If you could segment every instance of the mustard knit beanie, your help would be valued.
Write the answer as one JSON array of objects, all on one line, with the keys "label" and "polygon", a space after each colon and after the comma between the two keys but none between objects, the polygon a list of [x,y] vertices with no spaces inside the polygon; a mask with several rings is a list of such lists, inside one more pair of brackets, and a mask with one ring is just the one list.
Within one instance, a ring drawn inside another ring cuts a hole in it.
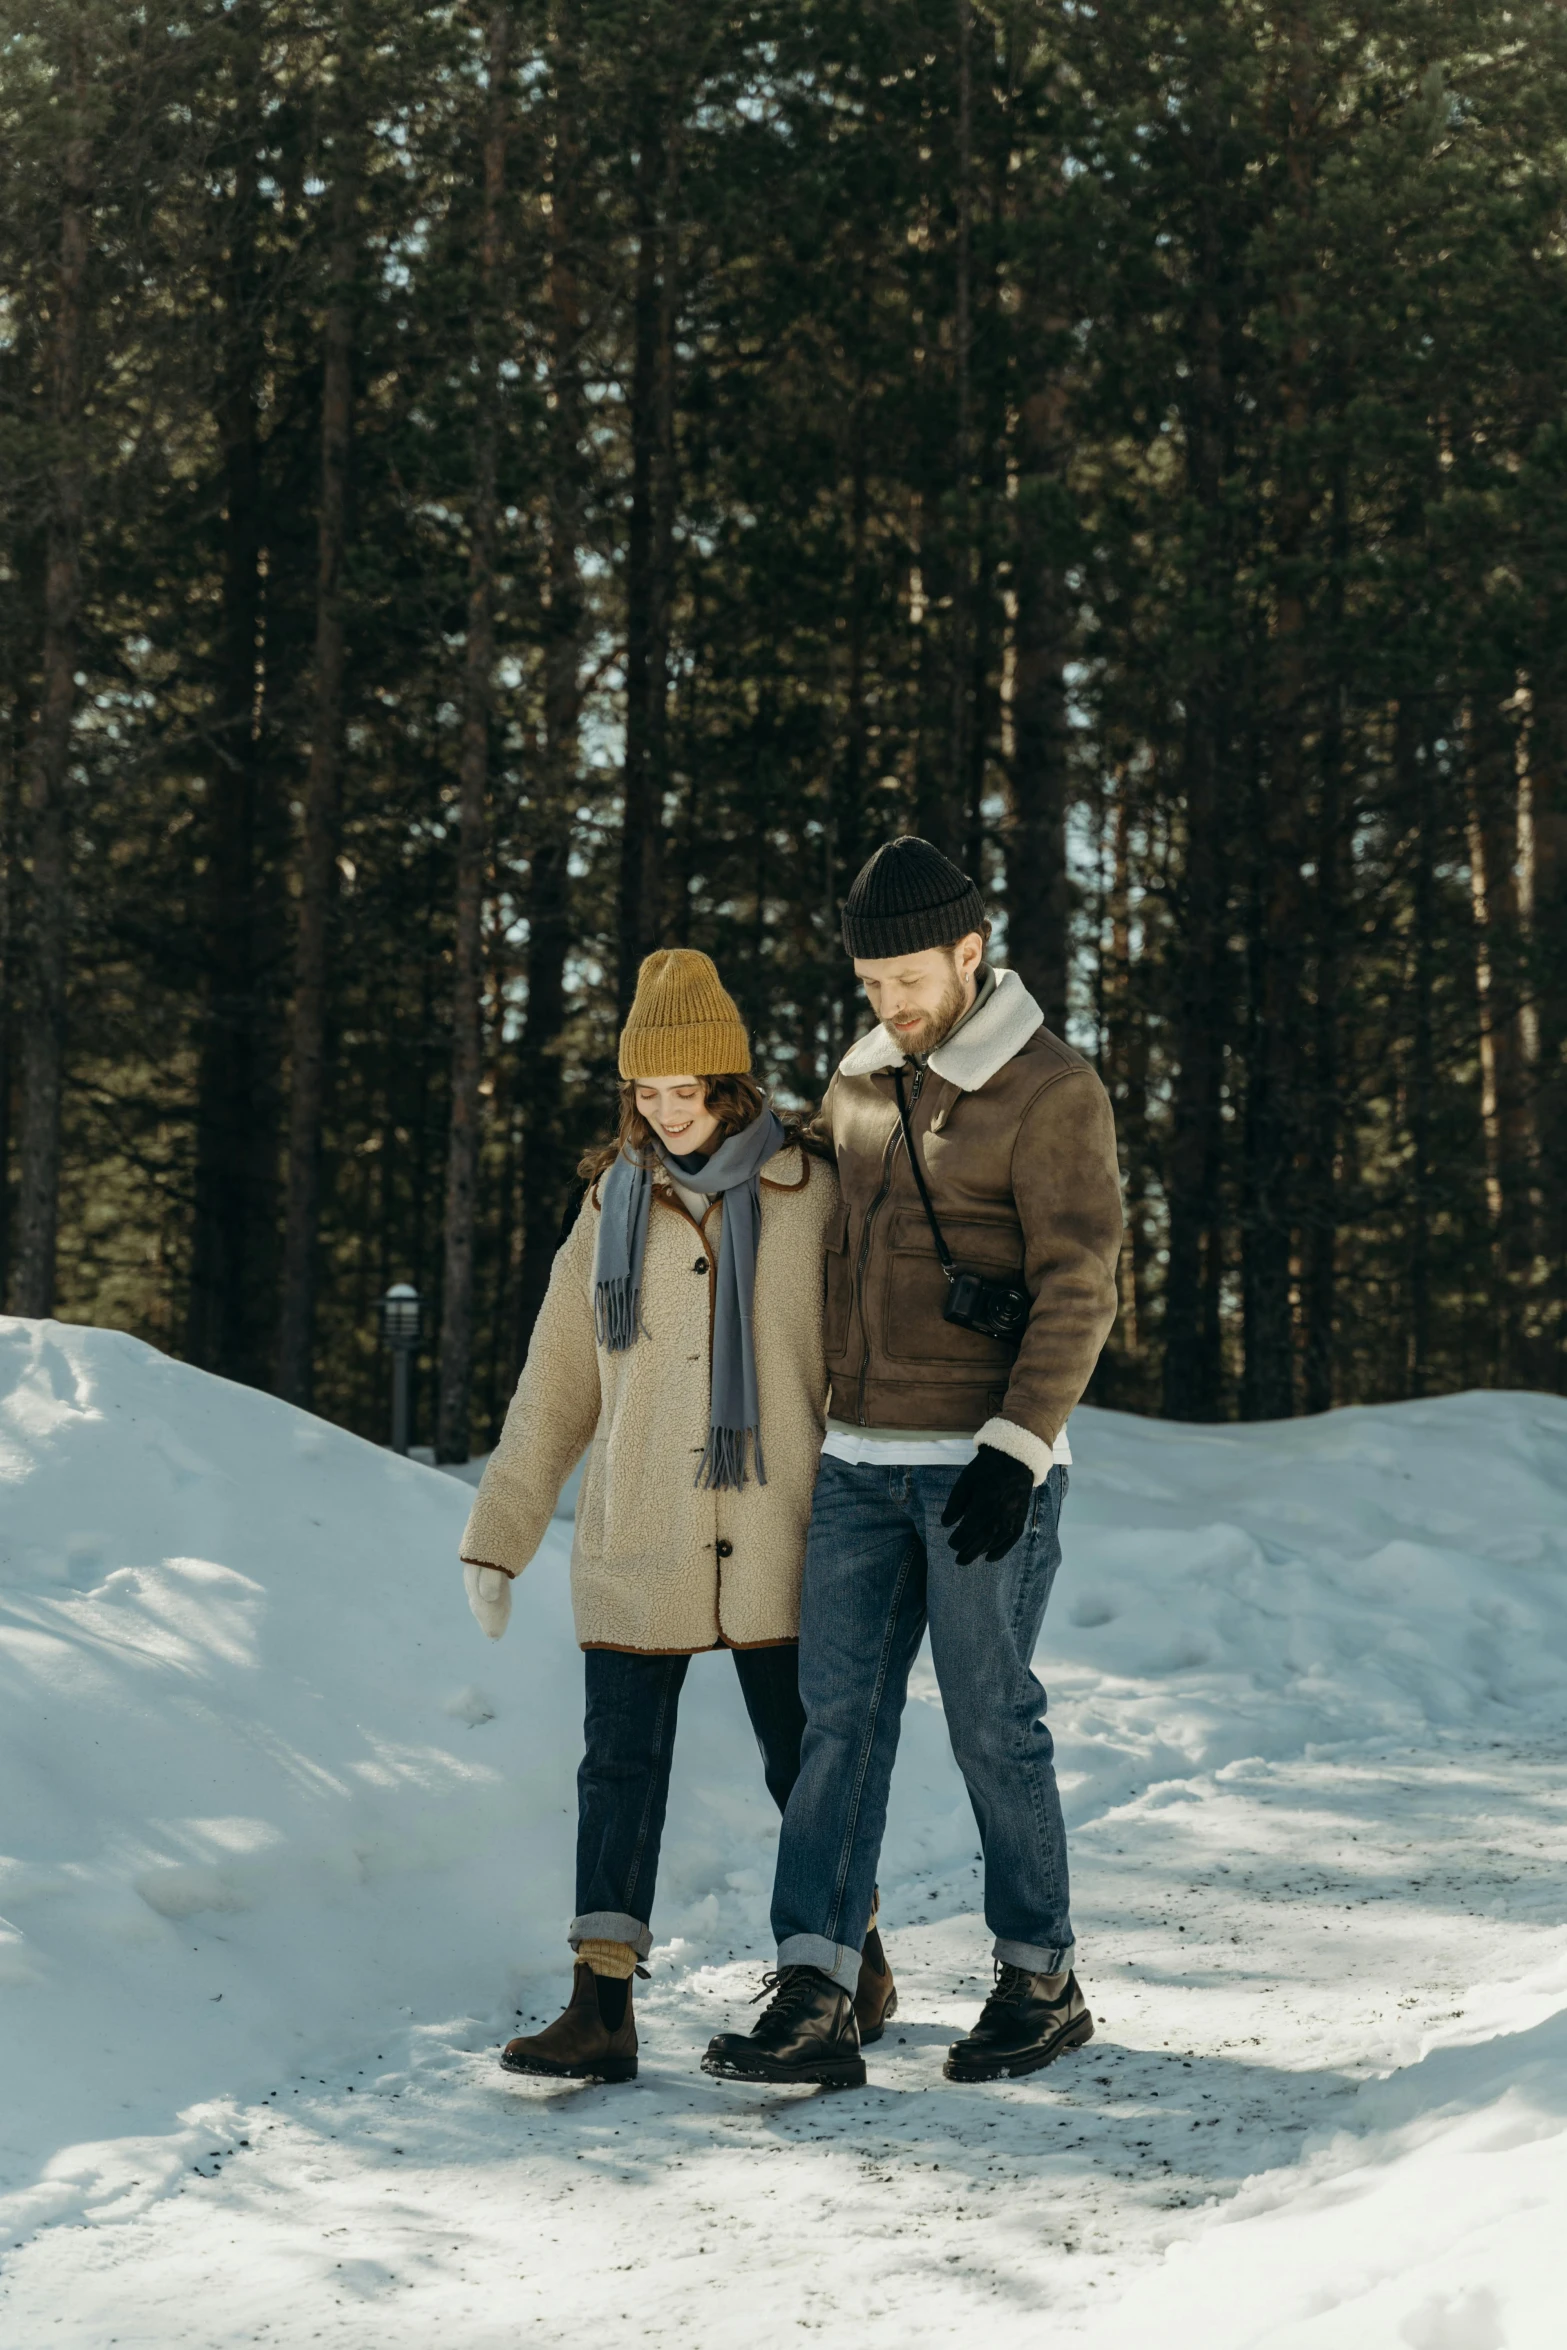
[{"label": "mustard knit beanie", "polygon": [[654,951],[641,964],[635,999],[619,1043],[619,1070],[624,1079],[646,1079],[679,1075],[705,1076],[749,1071],[751,1062],[748,1038],[735,1004],[723,986],[711,958],[698,951],[678,948]]}]

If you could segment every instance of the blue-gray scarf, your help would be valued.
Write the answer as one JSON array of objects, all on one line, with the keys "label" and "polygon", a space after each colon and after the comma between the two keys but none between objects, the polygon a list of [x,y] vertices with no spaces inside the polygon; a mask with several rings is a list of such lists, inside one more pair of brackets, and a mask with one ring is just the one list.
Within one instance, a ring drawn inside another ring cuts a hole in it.
[{"label": "blue-gray scarf", "polygon": [[[694,1172],[655,1143],[654,1147],[686,1188],[724,1199],[711,1353],[710,1434],[695,1481],[711,1488],[739,1488],[747,1481],[747,1438],[754,1447],[757,1481],[765,1485],[752,1324],[752,1303],[760,1214],[759,1171],[786,1143],[784,1127],[772,1110],[765,1110],[749,1126],[732,1135]],[[650,1171],[622,1153],[602,1179],[594,1274],[594,1311],[598,1342],[610,1352],[627,1351],[641,1335],[640,1296],[652,1184]]]}]

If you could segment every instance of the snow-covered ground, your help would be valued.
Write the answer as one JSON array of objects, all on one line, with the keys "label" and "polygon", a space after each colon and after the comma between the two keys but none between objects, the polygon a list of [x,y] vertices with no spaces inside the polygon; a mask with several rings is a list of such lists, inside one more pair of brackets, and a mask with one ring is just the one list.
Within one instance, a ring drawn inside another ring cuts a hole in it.
[{"label": "snow-covered ground", "polygon": [[468,1617],[453,1554],[469,1495],[457,1483],[111,1333],[0,1320],[0,2340],[11,2350],[82,2346],[641,2344],[1038,2344],[1044,2332],[1099,2350],[1529,2350],[1562,2340],[1560,2214],[1567,2206],[1567,1403],[1534,1396],[1469,1396],[1278,1427],[1198,1430],[1081,1412],[1061,1574],[1042,1648],[1074,1837],[1075,1913],[1099,2037],[1047,2074],[989,2089],[942,2082],[944,2044],[974,2017],[988,1975],[971,1822],[928,1675],[909,1711],[881,1880],[902,2008],[861,2095],[761,2094],[707,2082],[695,2064],[712,2029],[742,2014],[764,1963],[773,1824],[727,1661],[698,1658],[688,1681],[636,2085],[555,2090],[498,2073],[494,2043],[564,1995],[580,1684],[565,1585],[569,1527],[554,1528],[495,1650]]}]

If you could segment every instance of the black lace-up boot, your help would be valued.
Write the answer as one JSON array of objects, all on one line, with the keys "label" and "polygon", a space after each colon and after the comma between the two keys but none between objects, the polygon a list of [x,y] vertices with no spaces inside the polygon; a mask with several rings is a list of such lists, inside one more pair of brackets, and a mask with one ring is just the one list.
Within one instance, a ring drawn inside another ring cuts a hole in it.
[{"label": "black lace-up boot", "polygon": [[760,1997],[773,1996],[750,2033],[728,2032],[713,2039],[702,2061],[703,2070],[718,2078],[839,2088],[863,2087],[866,2080],[852,1998],[830,1978],[813,1967],[792,1964],[765,1978]]},{"label": "black lace-up boot", "polygon": [[943,2070],[948,2080],[976,2082],[1029,2073],[1093,2038],[1094,2022],[1072,1973],[1061,1986],[1061,1978],[1037,1974],[998,1961],[994,1987],[973,2031],[951,2047]]}]

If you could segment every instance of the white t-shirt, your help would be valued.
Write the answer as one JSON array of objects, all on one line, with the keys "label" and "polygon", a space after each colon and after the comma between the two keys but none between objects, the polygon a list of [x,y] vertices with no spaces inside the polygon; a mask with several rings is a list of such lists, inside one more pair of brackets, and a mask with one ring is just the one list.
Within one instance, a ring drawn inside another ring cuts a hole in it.
[{"label": "white t-shirt", "polygon": [[[924,1430],[896,1430],[863,1428],[829,1418],[822,1453],[851,1465],[896,1466],[963,1466],[974,1458],[976,1447],[974,1434]],[[1072,1457],[1065,1429],[1056,1438],[1052,1453],[1053,1463],[1070,1466]]]}]

